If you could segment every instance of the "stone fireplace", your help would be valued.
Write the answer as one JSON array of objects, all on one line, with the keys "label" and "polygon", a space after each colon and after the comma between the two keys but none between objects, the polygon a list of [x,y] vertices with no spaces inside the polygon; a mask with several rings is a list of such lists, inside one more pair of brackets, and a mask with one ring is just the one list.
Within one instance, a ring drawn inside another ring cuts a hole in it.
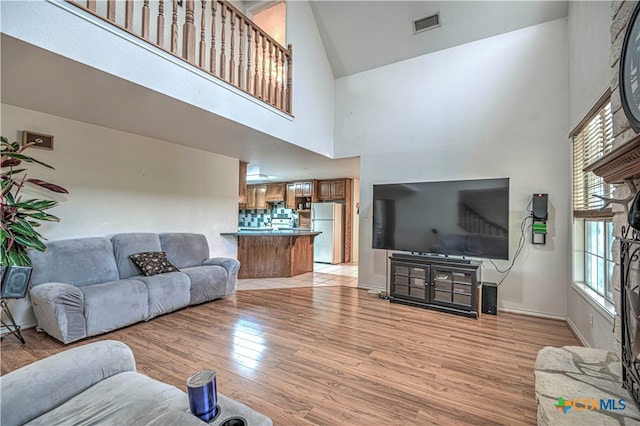
[{"label": "stone fireplace", "polygon": [[[611,70],[611,107],[613,115],[613,125],[614,139],[612,151],[591,165],[589,169],[609,183],[613,185],[615,198],[619,200],[632,199],[640,185],[640,137],[632,128],[622,106],[619,81],[621,51],[626,32],[637,4],[635,1],[613,1],[611,5],[612,19],[610,30],[611,42],[610,58]],[[630,303],[631,299],[637,300],[638,287],[640,283],[639,267],[640,234],[629,227],[627,217],[628,205],[616,204],[614,208],[614,234],[613,257],[621,260],[615,264],[612,279],[614,286],[614,299],[616,303],[616,314],[614,332],[614,353],[621,354],[623,359],[623,375],[627,389],[631,391],[636,403],[640,403],[640,363],[636,362],[640,346],[640,339],[636,339],[637,303]]]},{"label": "stone fireplace", "polygon": [[[612,276],[616,306],[612,351],[578,347],[545,348],[539,352],[535,365],[536,387],[536,397],[538,401],[538,425],[561,424],[567,421],[562,408],[569,407],[577,411],[572,419],[583,424],[640,424],[639,398],[640,394],[640,329],[640,295],[638,289],[640,285],[640,233],[630,229],[627,219],[627,206],[617,203],[612,205],[614,213],[614,231],[613,258],[617,259]],[[619,88],[619,72],[621,51],[626,30],[637,3],[633,1],[612,1],[610,34],[611,40],[610,57],[611,75],[610,86],[614,139],[612,151],[586,168],[613,185],[613,197],[617,200],[631,200],[640,187],[640,136],[631,127],[623,109]],[[573,400],[566,402],[560,395]],[[621,282],[626,284],[622,290]]]},{"label": "stone fireplace", "polygon": [[[623,1],[612,1],[612,21],[610,31],[612,43],[610,53],[611,75],[611,105],[613,116],[614,143],[612,152],[592,165],[592,169],[596,175],[602,176],[605,182],[614,184],[614,198],[623,199],[632,196],[630,188],[624,181],[634,179],[637,183],[640,178],[640,137],[631,127],[622,107],[618,79],[621,50],[625,34],[628,24],[637,2]],[[615,264],[612,280],[614,287],[614,300],[616,300],[616,314],[614,333],[614,351],[620,353],[620,328],[621,324],[620,309],[620,263]],[[623,227],[628,227],[627,219],[624,208],[617,204],[614,208],[614,235],[616,239],[613,249],[613,254],[616,259],[620,257],[620,244],[619,239],[622,235]]]}]

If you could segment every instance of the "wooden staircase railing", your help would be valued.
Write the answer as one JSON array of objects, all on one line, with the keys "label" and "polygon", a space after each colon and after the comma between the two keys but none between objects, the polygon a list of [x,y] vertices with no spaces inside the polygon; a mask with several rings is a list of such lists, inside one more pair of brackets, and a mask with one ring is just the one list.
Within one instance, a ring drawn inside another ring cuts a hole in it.
[{"label": "wooden staircase railing", "polygon": [[288,114],[292,114],[292,45],[285,48],[225,0],[166,0],[90,0],[82,1],[66,0],[70,3],[156,46]]}]

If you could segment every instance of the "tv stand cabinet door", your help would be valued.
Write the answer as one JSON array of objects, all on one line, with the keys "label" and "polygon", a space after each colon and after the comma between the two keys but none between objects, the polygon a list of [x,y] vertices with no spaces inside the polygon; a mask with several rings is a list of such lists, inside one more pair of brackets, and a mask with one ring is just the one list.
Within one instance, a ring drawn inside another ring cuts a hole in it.
[{"label": "tv stand cabinet door", "polygon": [[431,296],[431,303],[440,306],[444,306],[466,311],[476,311],[477,303],[477,271],[474,269],[437,266],[431,266],[432,279]]},{"label": "tv stand cabinet door", "polygon": [[428,303],[430,295],[429,290],[430,271],[431,267],[428,265],[419,265],[410,263],[391,261],[391,296],[395,298],[404,300]]}]

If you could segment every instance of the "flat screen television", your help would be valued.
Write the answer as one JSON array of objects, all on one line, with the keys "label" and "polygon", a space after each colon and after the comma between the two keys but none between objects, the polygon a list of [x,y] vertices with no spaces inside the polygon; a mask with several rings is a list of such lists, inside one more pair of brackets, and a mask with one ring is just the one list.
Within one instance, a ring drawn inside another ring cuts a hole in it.
[{"label": "flat screen television", "polygon": [[372,245],[374,249],[384,249],[427,254],[498,259],[509,259],[509,178],[492,179],[381,184],[373,186],[373,224]]}]

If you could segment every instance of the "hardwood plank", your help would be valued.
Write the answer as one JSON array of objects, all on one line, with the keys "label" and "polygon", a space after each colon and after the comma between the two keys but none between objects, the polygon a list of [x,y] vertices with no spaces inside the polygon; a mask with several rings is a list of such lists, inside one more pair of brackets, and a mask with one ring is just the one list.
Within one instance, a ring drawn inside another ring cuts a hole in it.
[{"label": "hardwood plank", "polygon": [[245,291],[239,291],[227,298],[188,308],[113,332],[66,346],[33,329],[22,330],[27,342],[24,346],[10,336],[2,340],[0,369],[3,374],[68,348],[103,339],[120,340],[132,347],[140,372],[186,390],[186,378],[201,368],[214,368],[218,373],[218,391],[272,417],[275,425],[349,424],[496,425],[536,424],[533,367],[537,351],[547,345],[558,346],[579,344],[564,322],[506,313],[483,316],[478,320],[397,304],[369,296],[365,290],[348,287],[333,286]]}]

